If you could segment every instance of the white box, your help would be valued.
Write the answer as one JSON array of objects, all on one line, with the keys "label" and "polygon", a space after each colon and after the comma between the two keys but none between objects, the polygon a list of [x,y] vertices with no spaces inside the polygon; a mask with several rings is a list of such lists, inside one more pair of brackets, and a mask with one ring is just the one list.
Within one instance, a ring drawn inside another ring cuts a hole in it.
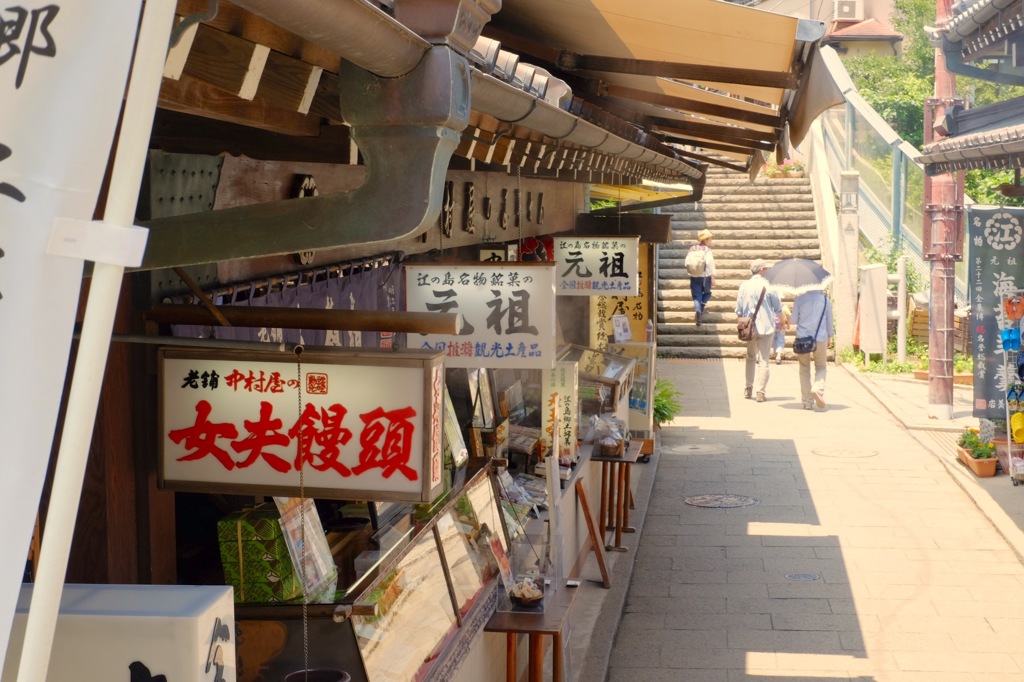
[{"label": "white box", "polygon": [[[169,682],[236,682],[236,666],[233,587],[225,586],[80,585],[69,584],[64,587],[47,678],[48,682],[102,682],[165,679]],[[1,681],[12,682],[16,679],[33,585],[22,585]]]}]

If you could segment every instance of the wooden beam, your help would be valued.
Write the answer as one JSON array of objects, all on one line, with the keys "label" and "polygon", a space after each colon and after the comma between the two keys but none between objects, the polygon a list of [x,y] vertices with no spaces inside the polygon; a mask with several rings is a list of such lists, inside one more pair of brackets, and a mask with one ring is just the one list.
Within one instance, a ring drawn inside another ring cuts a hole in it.
[{"label": "wooden beam", "polygon": [[691,99],[609,84],[604,90],[608,97],[620,98],[627,101],[633,100],[693,113],[698,113],[741,122],[767,126],[781,130],[785,126],[781,116],[721,105],[712,104]]},{"label": "wooden beam", "polygon": [[[233,327],[270,327],[362,331],[384,331],[431,334],[458,334],[462,327],[461,315],[456,313],[389,312],[385,311],[335,309],[327,310],[292,308],[232,306],[222,306],[218,309]],[[174,324],[218,326],[218,319],[208,310],[200,306],[164,304],[156,306],[144,314],[145,320],[163,325]]]},{"label": "wooden beam", "polygon": [[[751,146],[743,147],[707,141],[704,140],[673,135],[671,131],[663,131],[672,135],[676,144],[687,145],[708,149],[711,149],[745,155],[749,155],[754,152]],[[681,150],[680,154],[686,154],[686,150]]]},{"label": "wooden beam", "polygon": [[[588,213],[580,213],[576,217],[572,233],[560,233],[553,236],[639,235],[642,242],[657,243],[668,243],[672,241],[671,216],[667,214],[642,214],[626,213],[607,216],[598,216]],[[679,203],[685,203],[684,199]]]},{"label": "wooden beam", "polygon": [[785,89],[794,89],[798,84],[798,78],[789,72],[782,72],[707,65],[608,57],[596,55],[581,55],[564,52],[559,56],[557,65],[568,71],[594,71],[679,79],[683,80]]},{"label": "wooden beam", "polygon": [[319,84],[323,70],[277,52],[270,52],[263,76],[258,85],[257,95],[274,102],[277,106],[304,114],[308,114]]},{"label": "wooden beam", "polygon": [[756,149],[768,152],[772,151],[776,146],[775,141],[759,140],[752,140],[722,135],[707,134],[684,127],[679,128],[665,125],[658,127],[659,132],[675,137],[685,136],[693,140],[700,140],[697,146],[708,146],[716,142]]},{"label": "wooden beam", "polygon": [[200,116],[195,116],[166,109],[157,109],[150,141],[150,147],[172,153],[216,155],[224,153],[229,155],[281,161],[303,161],[342,164],[348,164],[350,139],[348,126],[320,126],[318,137],[285,135]]},{"label": "wooden beam", "polygon": [[749,169],[749,159],[747,166],[743,166],[736,164],[726,162],[717,157],[713,157],[700,154],[687,150],[680,150],[680,153],[697,160],[727,168],[741,172],[747,172]]},{"label": "wooden beam", "polygon": [[664,117],[650,117],[647,121],[648,125],[656,126],[663,129],[670,129],[680,132],[692,133],[698,136],[723,142],[748,143],[768,142],[774,146],[776,142],[773,132],[731,126],[703,123],[687,119],[687,120]]},{"label": "wooden beam", "polygon": [[251,100],[255,96],[269,53],[269,48],[213,29],[204,25],[200,25],[184,68],[183,73],[216,86],[243,99]]},{"label": "wooden beam", "polygon": [[162,79],[158,107],[184,113],[200,115],[219,120],[290,135],[315,137],[320,134],[321,119],[277,108],[265,100],[258,98],[251,102],[243,100],[213,85],[185,74],[178,80]]},{"label": "wooden beam", "polygon": [[[340,57],[332,51],[310,42],[264,19],[225,0],[220,0],[216,17],[202,23],[203,25],[265,46],[272,50],[298,59],[333,73],[338,73]],[[203,13],[208,10],[209,0],[178,0],[176,14],[184,16]]]}]

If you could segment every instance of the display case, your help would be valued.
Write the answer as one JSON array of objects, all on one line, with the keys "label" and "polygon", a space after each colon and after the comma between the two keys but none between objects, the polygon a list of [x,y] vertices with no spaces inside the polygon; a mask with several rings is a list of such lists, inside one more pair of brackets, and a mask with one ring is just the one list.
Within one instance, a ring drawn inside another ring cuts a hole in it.
[{"label": "display case", "polygon": [[629,393],[628,429],[636,436],[649,439],[653,432],[653,398],[656,379],[655,344],[640,342],[609,343],[609,352],[622,356],[632,358],[635,362],[632,387]]},{"label": "display case", "polygon": [[560,353],[559,360],[577,362],[581,403],[581,423],[586,423],[586,418],[592,415],[610,413],[624,420],[628,419],[628,404],[625,399],[630,393],[636,361],[632,358],[579,345],[570,345]]},{"label": "display case", "polygon": [[346,671],[354,682],[404,682],[408,680],[443,679],[456,640],[473,636],[493,610],[497,569],[491,543],[496,543],[507,552],[509,544],[492,478],[486,469],[477,472],[462,489],[431,506],[419,505],[374,536],[380,549],[367,557],[356,580],[339,591],[338,604],[308,604],[305,624],[302,605],[236,606],[238,682],[278,682],[304,666],[304,650],[308,650],[308,668]]}]

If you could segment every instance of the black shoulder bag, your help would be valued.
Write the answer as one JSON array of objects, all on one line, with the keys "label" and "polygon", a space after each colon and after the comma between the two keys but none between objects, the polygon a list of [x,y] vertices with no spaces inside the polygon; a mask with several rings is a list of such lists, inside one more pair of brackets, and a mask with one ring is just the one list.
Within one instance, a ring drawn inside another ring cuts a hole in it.
[{"label": "black shoulder bag", "polygon": [[805,354],[812,353],[816,348],[816,337],[823,321],[824,315],[827,309],[827,300],[823,307],[822,313],[814,335],[810,336],[796,338],[793,343],[793,352],[796,354]]}]

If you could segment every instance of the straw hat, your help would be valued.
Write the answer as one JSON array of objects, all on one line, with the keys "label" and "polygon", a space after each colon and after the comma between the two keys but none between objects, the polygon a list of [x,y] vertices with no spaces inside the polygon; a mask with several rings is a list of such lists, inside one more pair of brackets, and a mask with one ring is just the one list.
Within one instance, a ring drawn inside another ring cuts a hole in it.
[{"label": "straw hat", "polygon": [[759,258],[752,261],[750,267],[751,272],[755,274],[759,273],[762,269],[769,267],[769,262]]},{"label": "straw hat", "polygon": [[703,229],[698,233],[697,238],[697,242],[702,243],[710,239],[714,236],[709,229]]}]

